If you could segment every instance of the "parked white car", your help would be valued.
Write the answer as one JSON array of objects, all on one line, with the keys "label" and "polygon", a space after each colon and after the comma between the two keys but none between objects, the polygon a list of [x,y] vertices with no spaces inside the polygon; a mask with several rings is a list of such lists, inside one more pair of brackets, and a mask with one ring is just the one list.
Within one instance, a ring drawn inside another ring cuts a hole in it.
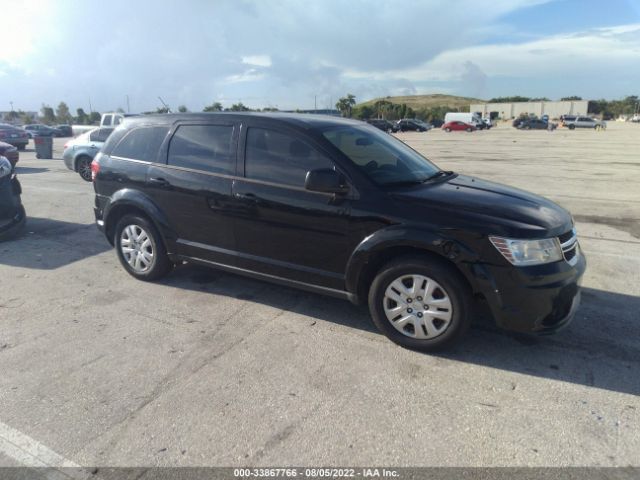
[{"label": "parked white car", "polygon": [[91,181],[91,162],[113,130],[115,128],[96,128],[71,140],[64,145],[63,158],[64,162],[68,169],[77,172],[84,181]]}]

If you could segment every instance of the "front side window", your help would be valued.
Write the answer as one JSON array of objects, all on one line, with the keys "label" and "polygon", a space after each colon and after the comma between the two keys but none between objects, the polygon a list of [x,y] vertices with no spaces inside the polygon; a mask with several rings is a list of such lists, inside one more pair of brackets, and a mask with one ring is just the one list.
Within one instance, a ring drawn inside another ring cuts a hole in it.
[{"label": "front side window", "polygon": [[347,157],[366,175],[374,182],[380,185],[421,182],[427,179],[439,171],[435,165],[402,142],[394,137],[372,128],[364,126],[341,126],[328,128],[323,131],[323,136]]},{"label": "front side window", "polygon": [[202,171],[210,173],[226,174],[231,175],[235,173],[235,164],[232,155],[233,126],[227,125],[182,125],[176,131],[170,142],[169,149],[168,164],[174,166]]},{"label": "front side window", "polygon": [[111,154],[118,157],[143,161],[153,162],[157,160],[158,152],[165,137],[168,131],[168,127],[162,126],[156,126],[152,127],[142,127],[136,128],[128,132],[116,146],[113,150]]},{"label": "front side window", "polygon": [[245,176],[249,178],[298,187],[304,187],[307,172],[315,169],[334,168],[333,162],[320,152],[301,139],[288,134],[266,129],[251,127],[247,133],[245,163]]}]

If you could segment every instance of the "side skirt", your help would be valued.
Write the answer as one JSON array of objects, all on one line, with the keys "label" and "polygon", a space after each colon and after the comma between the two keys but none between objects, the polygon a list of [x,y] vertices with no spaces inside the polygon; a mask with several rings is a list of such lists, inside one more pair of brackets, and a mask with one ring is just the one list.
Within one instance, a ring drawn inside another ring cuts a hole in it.
[{"label": "side skirt", "polygon": [[203,259],[178,255],[171,255],[172,260],[191,262],[218,269],[232,273],[270,282],[315,293],[348,300],[352,303],[357,305],[361,304],[357,295],[346,291],[329,288],[306,283],[281,277],[223,264]]}]

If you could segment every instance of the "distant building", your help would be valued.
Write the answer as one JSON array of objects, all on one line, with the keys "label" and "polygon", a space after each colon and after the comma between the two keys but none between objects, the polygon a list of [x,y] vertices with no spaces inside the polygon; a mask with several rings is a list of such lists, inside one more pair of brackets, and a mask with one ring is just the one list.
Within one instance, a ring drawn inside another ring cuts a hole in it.
[{"label": "distant building", "polygon": [[579,101],[545,101],[523,102],[501,103],[490,103],[470,104],[470,112],[480,112],[483,117],[497,118],[506,120],[516,118],[523,114],[527,115],[532,114],[538,116],[547,115],[551,118],[558,118],[562,115],[587,115],[588,111],[588,100],[581,100]]}]

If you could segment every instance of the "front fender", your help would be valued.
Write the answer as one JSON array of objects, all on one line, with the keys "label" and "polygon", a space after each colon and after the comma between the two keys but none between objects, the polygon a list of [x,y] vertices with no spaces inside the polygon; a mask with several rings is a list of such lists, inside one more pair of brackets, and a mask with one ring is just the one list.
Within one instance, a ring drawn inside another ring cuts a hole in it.
[{"label": "front fender", "polygon": [[117,191],[112,195],[109,203],[105,206],[103,214],[104,223],[108,238],[115,227],[115,223],[120,217],[121,212],[132,209],[142,211],[157,228],[164,240],[168,253],[174,253],[177,236],[170,223],[167,217],[151,198],[137,190],[125,188]]},{"label": "front fender", "polygon": [[422,250],[433,253],[457,264],[464,262],[472,263],[477,261],[478,255],[460,241],[456,239],[446,231],[435,231],[422,228],[403,225],[395,225],[375,232],[364,239],[354,250],[347,264],[346,279],[346,288],[348,292],[357,294],[361,275],[373,259],[384,251],[392,248],[405,247]]}]

